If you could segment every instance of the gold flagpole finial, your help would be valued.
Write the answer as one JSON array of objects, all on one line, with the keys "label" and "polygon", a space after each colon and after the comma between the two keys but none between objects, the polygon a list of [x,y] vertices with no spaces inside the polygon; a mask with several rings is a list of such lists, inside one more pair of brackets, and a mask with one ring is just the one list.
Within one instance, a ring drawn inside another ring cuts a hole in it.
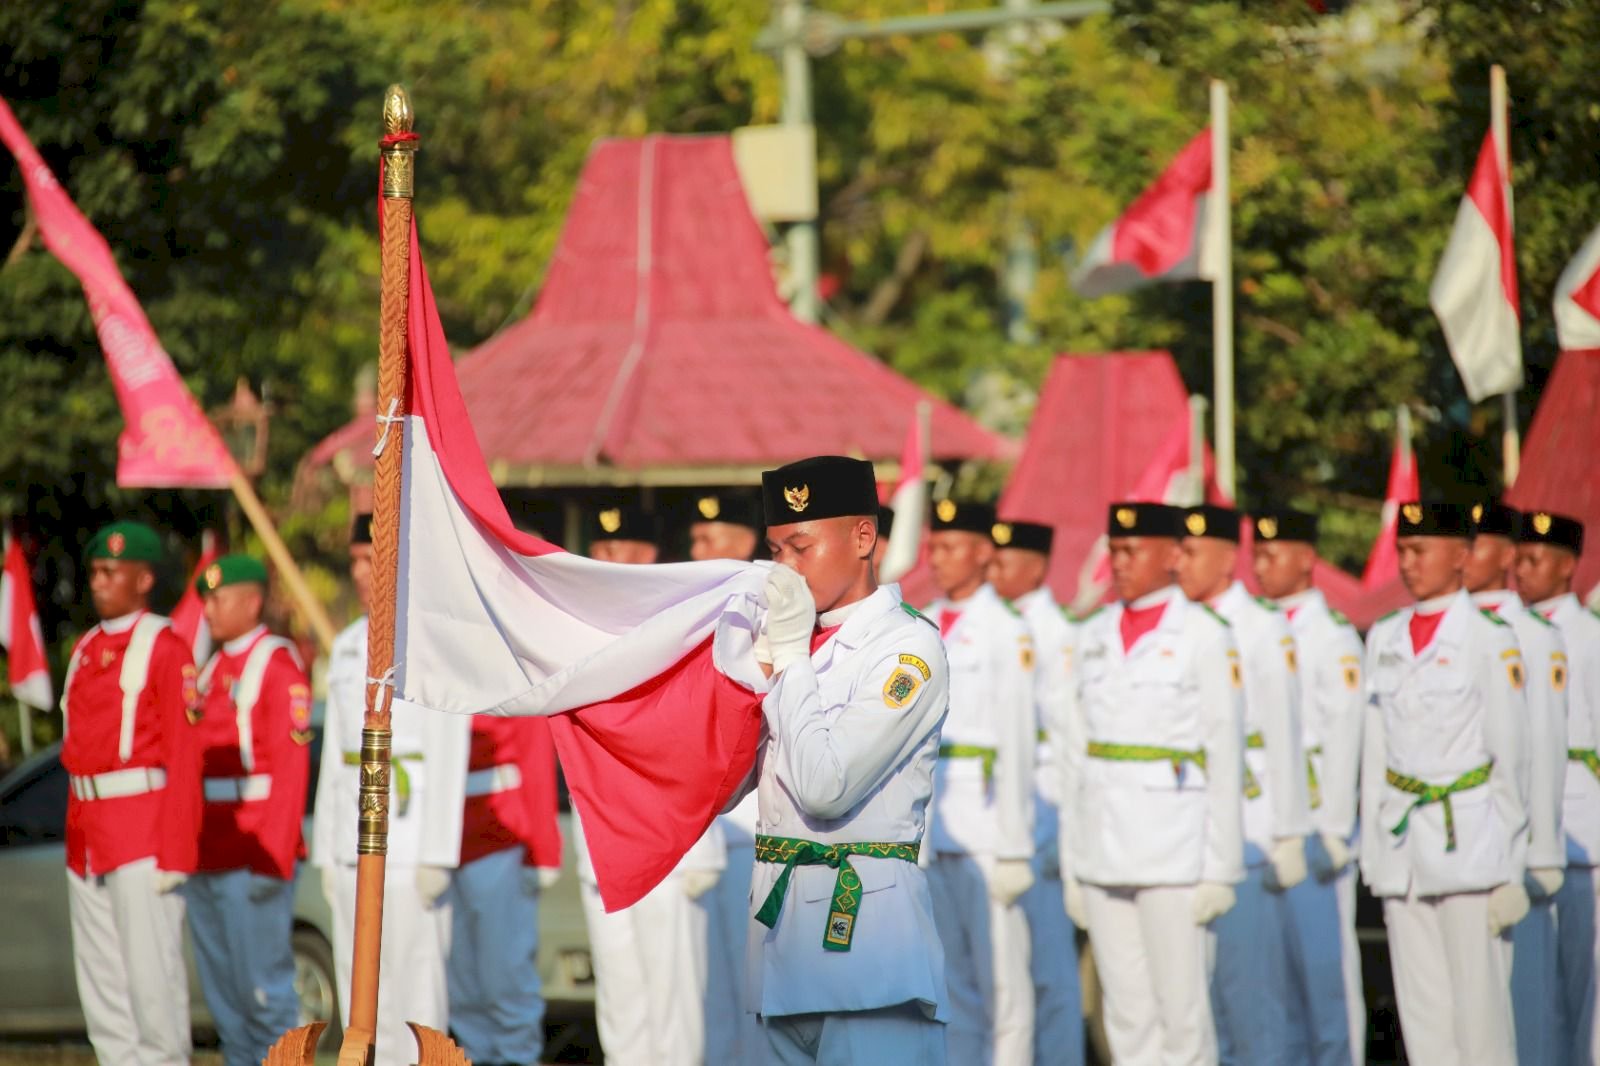
[{"label": "gold flagpole finial", "polygon": [[394,84],[387,89],[384,97],[383,116],[385,135],[381,150],[383,158],[383,196],[387,199],[411,199],[414,191],[414,155],[418,146],[417,139],[413,131],[414,117],[408,95],[401,85]]}]

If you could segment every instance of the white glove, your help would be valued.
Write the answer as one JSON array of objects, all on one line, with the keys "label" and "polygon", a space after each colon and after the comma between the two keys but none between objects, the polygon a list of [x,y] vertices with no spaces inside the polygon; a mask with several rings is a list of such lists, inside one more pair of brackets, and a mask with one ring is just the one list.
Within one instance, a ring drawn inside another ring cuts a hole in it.
[{"label": "white glove", "polygon": [[1492,934],[1497,936],[1522,920],[1530,909],[1529,895],[1521,883],[1507,883],[1494,888],[1489,894],[1487,906],[1489,926]]},{"label": "white glove", "polygon": [[1307,846],[1307,858],[1312,871],[1319,881],[1326,882],[1334,880],[1349,864],[1354,857],[1350,848],[1342,838],[1328,832],[1318,832],[1316,840]]},{"label": "white glove", "polygon": [[721,876],[721,870],[701,869],[689,869],[683,871],[681,877],[681,886],[686,896],[691,900],[697,900],[715,887]]},{"label": "white glove", "polygon": [[815,625],[816,611],[810,591],[803,578],[791,568],[780,564],[771,569],[764,587],[768,608],[765,630],[768,638],[774,671],[781,673],[788,665],[810,656],[810,643]]},{"label": "white glove", "polygon": [[188,879],[188,875],[164,870],[157,870],[155,876],[155,888],[159,895],[168,895],[184,885]]},{"label": "white glove", "polygon": [[559,879],[560,869],[525,865],[521,867],[520,875],[522,887],[526,894],[535,895],[550,887]]},{"label": "white glove", "polygon": [[1064,903],[1066,914],[1076,927],[1081,930],[1087,930],[1085,903],[1081,883],[1075,878],[1069,876],[1064,879]]},{"label": "white glove", "polygon": [[1270,869],[1267,875],[1267,887],[1274,891],[1285,891],[1303,882],[1308,872],[1303,837],[1291,837],[1278,840],[1273,845],[1270,856]]},{"label": "white glove", "polygon": [[415,879],[416,890],[425,907],[431,908],[448,889],[451,881],[451,871],[439,866],[421,865],[416,868]]},{"label": "white glove", "polygon": [[1004,906],[1010,906],[1033,885],[1035,879],[1031,862],[1024,859],[998,859],[989,880],[989,893],[992,899]]},{"label": "white glove", "polygon": [[1552,897],[1558,893],[1564,882],[1564,869],[1559,867],[1540,867],[1528,869],[1525,877],[1524,886],[1531,900],[1542,900]]},{"label": "white glove", "polygon": [[1210,882],[1201,882],[1196,886],[1193,904],[1193,917],[1196,925],[1206,925],[1227,913],[1234,906],[1236,899],[1234,890],[1230,885]]},{"label": "white glove", "polygon": [[764,627],[755,636],[752,647],[754,657],[759,664],[771,666],[773,661],[770,640]]},{"label": "white glove", "polygon": [[561,867],[537,867],[537,885],[542,890],[547,890],[554,887],[559,881],[562,875]]}]

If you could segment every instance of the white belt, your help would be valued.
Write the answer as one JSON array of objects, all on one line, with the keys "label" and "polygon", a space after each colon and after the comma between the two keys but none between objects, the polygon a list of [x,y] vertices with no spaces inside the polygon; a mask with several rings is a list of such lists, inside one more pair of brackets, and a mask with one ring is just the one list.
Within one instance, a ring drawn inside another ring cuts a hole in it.
[{"label": "white belt", "polygon": [[73,796],[82,801],[123,798],[145,794],[163,789],[167,780],[164,768],[137,767],[103,773],[95,775],[69,777],[69,787]]},{"label": "white belt", "polygon": [[205,778],[203,784],[204,800],[209,803],[229,803],[264,800],[270,796],[272,780],[266,773],[246,776],[225,778]]},{"label": "white belt", "polygon": [[519,766],[513,763],[507,763],[484,769],[469,772],[466,779],[465,796],[470,798],[490,795],[519,788],[522,782]]}]

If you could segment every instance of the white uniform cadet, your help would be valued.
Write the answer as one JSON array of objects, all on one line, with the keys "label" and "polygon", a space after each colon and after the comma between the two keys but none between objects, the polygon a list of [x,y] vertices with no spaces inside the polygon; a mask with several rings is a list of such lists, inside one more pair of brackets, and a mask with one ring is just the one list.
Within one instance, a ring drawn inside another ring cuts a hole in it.
[{"label": "white uniform cadet", "polygon": [[1524,686],[1529,775],[1529,831],[1525,885],[1532,901],[1528,916],[1513,927],[1511,989],[1519,1063],[1560,1063],[1562,1059],[1560,992],[1557,963],[1557,929],[1553,893],[1559,890],[1566,862],[1566,846],[1561,820],[1567,758],[1567,659],[1561,635],[1547,619],[1526,609],[1514,590],[1498,590],[1473,593],[1473,603],[1508,623],[1519,644],[1525,669]]},{"label": "white uniform cadet", "polygon": [[932,835],[934,855],[928,872],[940,933],[944,942],[951,1003],[948,1038],[951,1062],[1022,1066],[1033,1061],[1034,1001],[1027,917],[1020,901],[1005,904],[994,898],[990,887],[997,864],[1007,860],[1031,862],[1034,856],[1033,811],[1037,725],[1034,697],[1034,650],[1031,634],[1019,613],[986,584],[963,602],[936,601],[927,612],[943,634],[950,667],[950,709],[940,744]]},{"label": "white uniform cadet", "polygon": [[1220,1059],[1226,1063],[1265,1066],[1279,1062],[1297,1035],[1292,1020],[1298,1018],[1291,948],[1292,919],[1282,882],[1292,887],[1304,878],[1303,838],[1310,828],[1294,641],[1283,613],[1253,596],[1236,580],[1211,605],[1231,627],[1242,664],[1246,740],[1243,817],[1246,878],[1236,887],[1237,904],[1214,924],[1217,941],[1211,995],[1217,1022]]},{"label": "white uniform cadet", "polygon": [[1600,618],[1580,604],[1571,592],[1536,604],[1534,609],[1553,623],[1564,637],[1570,674],[1567,686],[1567,762],[1564,775],[1563,818],[1567,864],[1564,882],[1556,897],[1559,971],[1561,983],[1564,1027],[1571,1040],[1567,1061],[1573,1066],[1588,1066],[1600,1062],[1600,922],[1595,918],[1600,909],[1600,750]]},{"label": "white uniform cadet", "polygon": [[[1221,618],[1168,585],[1128,605],[1113,604],[1093,614],[1079,626],[1074,715],[1066,743],[1085,756],[1080,760],[1063,759],[1063,806],[1072,875],[1081,883],[1090,940],[1104,992],[1106,1034],[1115,1062],[1131,1066],[1217,1063],[1217,1047],[1208,992],[1213,938],[1200,905],[1243,879],[1241,673],[1233,636]],[[1161,611],[1153,627],[1124,646],[1122,623],[1125,610]]]},{"label": "white uniform cadet", "polygon": [[[1369,634],[1366,668],[1369,701],[1364,728],[1360,817],[1362,874],[1373,894],[1383,900],[1397,998],[1408,1058],[1414,1062],[1509,1066],[1517,1061],[1509,988],[1511,945],[1509,929],[1496,929],[1503,919],[1513,921],[1528,862],[1528,766],[1522,658],[1510,627],[1479,610],[1463,590],[1405,608],[1378,621]],[[1412,618],[1439,616],[1431,640],[1414,649]]]},{"label": "white uniform cadet", "polygon": [[1308,778],[1310,818],[1315,831],[1307,840],[1308,863],[1313,875],[1287,893],[1294,928],[1291,945],[1303,1014],[1294,1019],[1308,1046],[1305,1062],[1325,1066],[1338,1062],[1361,1066],[1365,1059],[1367,1020],[1355,919],[1357,795],[1365,696],[1362,684],[1363,644],[1352,623],[1329,607],[1321,591],[1313,588],[1276,601],[1287,617],[1295,641],[1301,687],[1302,730]]},{"label": "white uniform cadet", "polygon": [[[445,1032],[448,1020],[446,967],[452,918],[448,902],[449,872],[458,864],[471,726],[470,717],[429,712],[396,700],[392,706],[392,784],[383,914],[384,941],[379,978],[377,1066],[402,1066],[415,1058],[415,1040],[405,1023],[410,1020]],[[368,620],[362,616],[335,639],[327,674],[326,714],[311,858],[320,868],[334,923],[334,953],[343,1014],[348,1022],[355,914],[360,746],[366,696]]]},{"label": "white uniform cadet", "polygon": [[916,864],[933,788],[940,725],[947,707],[946,660],[936,629],[902,603],[898,586],[888,584],[862,600],[818,617],[820,627],[840,627],[811,654],[777,673],[764,702],[766,730],[755,770],[759,817],[746,1002],[763,1016],[774,1064],[826,1063],[830,1066],[884,1066],[889,1063],[943,1064],[947,1058],[942,1024],[949,1019],[945,964],[926,873]]},{"label": "white uniform cadet", "polygon": [[1038,711],[1037,765],[1035,779],[1035,883],[1020,899],[1029,924],[1032,975],[1035,992],[1034,1063],[1038,1066],[1075,1066],[1083,1061],[1083,1024],[1075,932],[1063,906],[1062,855],[1071,845],[1060,834],[1061,781],[1052,744],[1059,744],[1071,707],[1072,660],[1076,636],[1074,623],[1055,601],[1049,587],[1040,587],[1014,601],[1033,637],[1036,660],[1036,704]]}]

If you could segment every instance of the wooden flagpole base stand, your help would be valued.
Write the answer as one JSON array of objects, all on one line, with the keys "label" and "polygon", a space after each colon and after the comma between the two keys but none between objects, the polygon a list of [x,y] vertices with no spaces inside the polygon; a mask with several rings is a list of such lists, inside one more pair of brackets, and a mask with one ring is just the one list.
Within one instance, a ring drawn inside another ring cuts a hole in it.
[{"label": "wooden flagpole base stand", "polygon": [[[263,1061],[263,1066],[314,1066],[318,1042],[327,1024],[318,1022],[287,1031],[272,1047]],[[414,1023],[408,1023],[415,1037],[418,1048],[417,1066],[471,1066],[463,1051],[445,1034],[431,1028]],[[369,1066],[373,1049],[373,1034],[367,1031],[347,1030],[338,1056],[338,1066]]]}]

